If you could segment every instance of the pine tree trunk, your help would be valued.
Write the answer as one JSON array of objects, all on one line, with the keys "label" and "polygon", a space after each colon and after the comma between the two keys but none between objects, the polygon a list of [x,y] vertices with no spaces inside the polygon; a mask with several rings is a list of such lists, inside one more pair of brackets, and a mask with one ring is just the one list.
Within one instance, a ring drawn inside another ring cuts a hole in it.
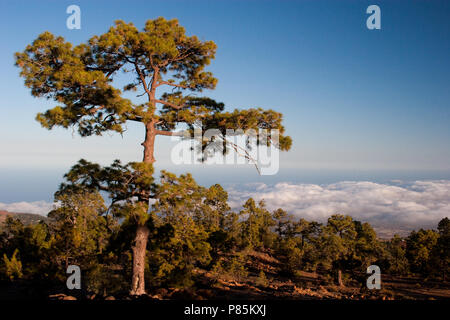
[{"label": "pine tree trunk", "polygon": [[145,265],[146,251],[147,241],[149,234],[149,229],[145,226],[138,226],[136,232],[134,244],[132,248],[133,256],[133,265],[132,286],[130,294],[133,295],[141,295],[145,294]]},{"label": "pine tree trunk", "polygon": [[[145,272],[146,250],[149,233],[149,229],[144,225],[137,225],[136,234],[132,249],[133,255],[132,284],[130,295],[141,295],[146,294],[145,287]],[[156,134],[153,120],[146,124],[146,131],[145,140],[142,144],[144,148],[143,162],[148,163],[152,163],[155,161],[153,153],[154,153],[154,143]]]},{"label": "pine tree trunk", "polygon": [[146,124],[146,131],[145,140],[142,144],[144,148],[144,153],[143,162],[148,163],[152,163],[155,161],[154,156],[154,145],[156,134],[156,130],[154,126],[154,121],[150,121],[150,122]]},{"label": "pine tree trunk", "polygon": [[337,279],[338,285],[342,287],[343,286],[342,275],[342,271],[339,269],[337,272]]}]

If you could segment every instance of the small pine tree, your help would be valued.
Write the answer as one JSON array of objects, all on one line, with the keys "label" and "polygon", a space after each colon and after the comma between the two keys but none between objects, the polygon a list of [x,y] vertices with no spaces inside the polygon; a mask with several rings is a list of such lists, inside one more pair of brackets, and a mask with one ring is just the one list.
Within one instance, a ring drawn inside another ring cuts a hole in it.
[{"label": "small pine tree", "polygon": [[256,284],[259,286],[263,287],[267,287],[269,283],[269,282],[263,270],[262,269],[259,273],[258,278],[256,280]]},{"label": "small pine tree", "polygon": [[239,281],[243,280],[244,278],[248,276],[248,272],[245,266],[246,255],[242,254],[243,253],[238,253],[238,255],[232,258],[229,265],[227,269],[228,273],[234,277]]},{"label": "small pine tree", "polygon": [[12,281],[15,279],[19,279],[23,277],[22,268],[22,264],[20,260],[17,256],[18,252],[19,253],[18,249],[16,249],[13,254],[11,258],[9,260],[6,254],[3,255],[3,258],[5,266],[5,272],[7,277]]}]

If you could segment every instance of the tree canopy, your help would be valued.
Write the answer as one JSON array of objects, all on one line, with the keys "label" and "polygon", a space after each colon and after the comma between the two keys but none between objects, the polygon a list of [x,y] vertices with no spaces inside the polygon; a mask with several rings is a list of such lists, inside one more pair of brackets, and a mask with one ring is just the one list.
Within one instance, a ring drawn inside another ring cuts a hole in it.
[{"label": "tree canopy", "polygon": [[[225,134],[225,129],[280,129],[279,146],[282,150],[289,150],[292,139],[283,135],[282,114],[274,111],[255,108],[244,110],[236,109],[232,112],[224,112],[224,105],[206,97],[190,96],[206,89],[214,89],[218,80],[205,69],[215,57],[216,45],[213,41],[201,41],[195,36],[187,36],[183,27],[179,25],[177,19],[167,20],[161,17],[154,20],[148,20],[141,32],[132,24],[119,20],[105,33],[99,36],[94,36],[86,42],[76,46],[48,32],[41,33],[23,52],[16,53],[16,65],[21,68],[21,76],[25,78],[25,84],[34,96],[55,100],[59,105],[36,116],[43,127],[50,129],[57,125],[66,128],[76,126],[81,136],[98,135],[110,130],[123,133],[125,121],[137,121],[149,126],[153,135],[171,135],[177,123],[184,123],[191,127],[200,122],[205,130],[209,128],[218,128]],[[132,73],[131,81],[121,88],[116,88],[113,81],[122,73]],[[124,92],[141,90],[138,96],[147,96],[147,102],[139,103],[124,97]],[[170,88],[158,95],[156,90],[161,87]]]}]

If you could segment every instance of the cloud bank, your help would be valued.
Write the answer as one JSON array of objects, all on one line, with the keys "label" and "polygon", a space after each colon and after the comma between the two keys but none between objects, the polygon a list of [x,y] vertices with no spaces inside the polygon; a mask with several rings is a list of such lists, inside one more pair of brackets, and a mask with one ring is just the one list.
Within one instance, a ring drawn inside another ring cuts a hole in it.
[{"label": "cloud bank", "polygon": [[[450,180],[435,180],[433,181],[418,181],[407,183],[400,181],[393,181],[389,184],[348,181],[325,185],[309,184],[296,184],[284,182],[270,185],[260,183],[244,184],[237,184],[226,188],[229,193],[230,205],[235,210],[239,210],[246,200],[251,197],[258,201],[265,200],[267,208],[271,211],[281,207],[297,217],[323,222],[330,216],[337,213],[351,215],[354,219],[371,223],[375,228],[380,236],[389,237],[396,233],[403,235],[414,229],[425,228],[435,228],[440,219],[450,216]],[[45,201],[32,202],[0,203],[0,209],[12,212],[35,213],[45,215],[53,208],[53,204]]]},{"label": "cloud bank", "polygon": [[258,184],[238,185],[228,188],[232,207],[238,209],[250,196],[256,200],[265,200],[268,209],[273,210],[277,208],[282,208],[295,215],[306,219],[324,222],[330,215],[338,213],[351,215],[355,219],[370,223],[378,230],[383,230],[386,235],[396,232],[421,228],[435,228],[440,219],[450,216],[450,181],[446,180],[436,181],[417,181],[405,184],[399,181],[392,181],[392,184],[383,184],[371,182],[356,182],[348,181],[325,185],[280,183],[274,185]]}]

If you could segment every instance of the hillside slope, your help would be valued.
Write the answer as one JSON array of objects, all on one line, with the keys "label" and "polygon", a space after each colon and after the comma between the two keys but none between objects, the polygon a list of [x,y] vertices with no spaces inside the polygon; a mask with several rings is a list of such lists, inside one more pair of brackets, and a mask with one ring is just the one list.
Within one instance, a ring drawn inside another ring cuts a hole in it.
[{"label": "hillside slope", "polygon": [[18,219],[23,223],[26,225],[38,223],[41,221],[46,221],[47,217],[40,215],[36,214],[24,213],[17,213],[0,210],[0,228],[6,219],[8,215]]}]

